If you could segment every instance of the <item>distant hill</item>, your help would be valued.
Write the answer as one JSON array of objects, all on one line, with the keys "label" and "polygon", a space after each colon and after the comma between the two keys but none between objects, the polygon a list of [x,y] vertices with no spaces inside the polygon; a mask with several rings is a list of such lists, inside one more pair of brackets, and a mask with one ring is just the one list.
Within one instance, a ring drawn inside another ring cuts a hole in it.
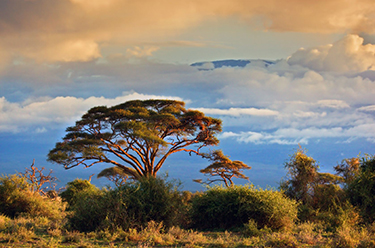
[{"label": "distant hill", "polygon": [[267,67],[270,65],[275,64],[275,61],[263,60],[257,59],[259,60],[221,60],[215,61],[197,62],[190,65],[198,68],[198,70],[211,70],[223,67],[244,67],[248,65],[249,64],[254,64],[254,65]]}]

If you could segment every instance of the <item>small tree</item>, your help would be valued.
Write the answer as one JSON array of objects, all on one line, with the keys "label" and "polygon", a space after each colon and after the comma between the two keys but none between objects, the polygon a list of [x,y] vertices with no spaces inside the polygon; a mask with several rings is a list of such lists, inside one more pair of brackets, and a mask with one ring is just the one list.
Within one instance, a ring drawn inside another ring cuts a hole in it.
[{"label": "small tree", "polygon": [[281,182],[280,188],[285,191],[286,195],[292,198],[297,200],[301,200],[305,204],[311,202],[313,194],[313,189],[316,182],[318,178],[318,173],[317,171],[319,167],[316,162],[312,157],[308,157],[303,149],[300,147],[291,157],[289,161],[285,163],[285,168],[288,169],[288,175],[287,179]]},{"label": "small tree", "polygon": [[375,201],[374,197],[375,193],[375,156],[370,156],[368,155],[360,160],[360,167],[359,171],[357,175],[353,180],[348,183],[346,190],[352,204],[355,206],[359,207],[362,216],[364,220],[370,223],[375,222],[375,207],[374,209]]},{"label": "small tree", "polygon": [[[30,183],[32,192],[37,192],[45,196],[47,192],[44,192],[48,189],[54,191],[56,186],[57,178],[51,175],[53,173],[52,168],[47,175],[42,172],[46,169],[43,167],[40,169],[35,166],[35,159],[34,159],[32,164],[31,164],[30,168],[26,168],[24,173],[19,173],[20,176],[24,178]],[[50,187],[44,187],[42,186],[48,182],[49,186]]]},{"label": "small tree", "polygon": [[142,177],[155,176],[165,161],[171,154],[182,151],[201,155],[201,148],[219,144],[219,140],[214,136],[221,131],[221,120],[205,116],[202,112],[191,110],[185,110],[183,102],[171,100],[149,100],[143,101],[137,100],[123,103],[109,108],[104,106],[91,108],[73,127],[66,128],[67,133],[62,142],[58,142],[55,147],[49,152],[48,160],[61,164],[67,169],[80,165],[87,167],[100,163],[106,163],[119,167],[128,176],[138,180]]},{"label": "small tree", "polygon": [[300,220],[305,221],[324,220],[324,221],[329,229],[336,228],[346,221],[346,217],[350,216],[352,224],[357,221],[356,212],[348,202],[344,191],[339,184],[343,182],[343,177],[329,173],[318,173],[319,168],[314,159],[307,156],[304,150],[300,147],[291,157],[289,161],[285,163],[285,166],[288,170],[288,175],[287,179],[281,182],[280,188],[284,191],[286,195],[301,202],[299,206],[299,211],[298,216]]},{"label": "small tree", "polygon": [[[251,167],[247,165],[240,161],[233,161],[223,154],[221,150],[217,150],[209,154],[206,154],[203,156],[214,162],[204,169],[200,170],[200,172],[207,176],[206,184],[210,184],[217,181],[223,181],[227,187],[234,185],[232,178],[249,179],[242,172],[243,169],[251,169]],[[204,182],[200,178],[193,181],[200,183]],[[219,178],[211,179],[211,177],[221,177]]]}]

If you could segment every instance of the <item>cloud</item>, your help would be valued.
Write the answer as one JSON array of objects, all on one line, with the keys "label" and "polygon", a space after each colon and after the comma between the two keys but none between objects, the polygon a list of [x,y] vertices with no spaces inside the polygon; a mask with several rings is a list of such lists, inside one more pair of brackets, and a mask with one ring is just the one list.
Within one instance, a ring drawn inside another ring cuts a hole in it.
[{"label": "cloud", "polygon": [[253,131],[235,133],[231,132],[225,132],[219,137],[222,139],[235,139],[241,143],[266,144],[278,144],[287,145],[308,144],[311,139],[319,140],[320,139],[334,138],[339,140],[343,143],[349,143],[354,140],[361,138],[363,138],[371,142],[375,142],[375,124],[366,124],[348,128],[337,127],[329,128],[320,128],[312,127],[303,129],[291,128],[283,128],[273,132],[251,132]]},{"label": "cloud", "polygon": [[92,107],[97,106],[112,106],[126,101],[138,99],[144,100],[149,99],[171,99],[180,100],[182,98],[166,96],[148,95],[136,93],[129,93],[115,98],[95,97],[84,98],[68,97],[45,98],[37,99],[29,99],[21,103],[12,103],[8,101],[3,97],[0,98],[0,132],[11,132],[15,133],[20,132],[28,132],[33,130],[37,133],[42,133],[53,128],[74,123],[79,117]]},{"label": "cloud", "polygon": [[371,112],[375,111],[375,105],[370,105],[368,106],[364,106],[357,109],[359,111]]},{"label": "cloud", "polygon": [[368,70],[375,69],[375,45],[371,44],[363,45],[364,39],[356,35],[348,35],[335,43],[313,48],[306,49],[302,48],[297,51],[288,58],[288,63],[291,65],[301,65],[316,71],[326,71],[349,72],[360,72]]},{"label": "cloud", "polygon": [[320,100],[316,103],[322,107],[324,107],[336,109],[348,108],[350,107],[345,101],[341,100]]},{"label": "cloud", "polygon": [[136,46],[131,49],[130,48],[126,50],[126,54],[130,57],[135,57],[140,58],[152,56],[152,53],[160,49],[159,47],[153,46],[146,46],[142,48],[137,46]]},{"label": "cloud", "polygon": [[203,112],[206,114],[215,115],[221,115],[238,116],[236,117],[243,115],[262,116],[274,116],[279,114],[277,113],[279,112],[268,109],[245,108],[237,108],[223,109],[203,108],[197,108],[196,110]]},{"label": "cloud", "polygon": [[81,5],[83,8],[92,9],[96,9],[100,8],[107,7],[115,3],[117,1],[115,0],[69,0],[73,3]]},{"label": "cloud", "polygon": [[[299,64],[291,64],[284,60],[279,60],[268,66],[224,67],[211,70],[199,70],[188,65],[175,65],[140,59],[140,63],[130,63],[126,54],[116,54],[96,61],[76,62],[67,62],[59,64],[33,64],[20,62],[7,68],[2,84],[2,94],[0,112],[0,131],[5,132],[22,132],[32,130],[36,132],[45,132],[76,119],[89,108],[96,105],[113,105],[127,100],[126,96],[137,98],[156,96],[168,96],[189,100],[187,108],[197,109],[209,115],[217,116],[223,120],[223,128],[227,133],[222,137],[232,137],[241,142],[291,144],[306,142],[316,139],[327,138],[345,140],[366,139],[375,141],[373,134],[375,96],[375,80],[358,73],[350,74],[346,72],[318,71]],[[143,48],[139,48],[138,53],[142,54]]]},{"label": "cloud", "polygon": [[54,62],[58,61],[62,62],[81,61],[83,62],[92,60],[101,57],[101,55],[98,44],[94,41],[90,40],[64,40],[66,41],[57,42],[53,44],[49,44],[42,49],[24,51],[23,55],[29,58],[33,58],[38,62],[45,62],[43,61]]},{"label": "cloud", "polygon": [[[172,44],[178,35],[186,32],[208,21],[214,24],[218,20],[226,18],[233,18],[256,29],[290,32],[334,33],[361,32],[373,34],[375,30],[375,7],[372,0],[350,0],[342,4],[341,0],[317,1],[283,0],[248,1],[238,0],[203,1],[193,0],[183,0],[179,1],[165,0],[156,1],[150,0],[137,1],[103,0],[5,0],[0,2],[0,34],[2,38],[0,44],[8,55],[45,62],[66,61],[87,61],[103,56],[102,49],[114,46],[137,46],[148,42],[157,43]],[[202,42],[191,41],[190,44],[178,42],[183,45],[201,46]],[[324,54],[330,48],[322,47],[320,52]]]}]

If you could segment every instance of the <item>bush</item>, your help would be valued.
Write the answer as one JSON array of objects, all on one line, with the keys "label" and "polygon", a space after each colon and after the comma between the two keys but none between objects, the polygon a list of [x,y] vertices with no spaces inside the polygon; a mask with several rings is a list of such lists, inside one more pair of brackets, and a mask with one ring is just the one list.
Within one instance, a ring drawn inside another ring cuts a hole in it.
[{"label": "bush", "polygon": [[62,200],[66,202],[71,206],[75,204],[76,200],[78,194],[84,191],[89,192],[87,193],[93,192],[91,193],[97,192],[100,190],[92,184],[88,180],[78,179],[73,180],[75,181],[69,182],[68,182],[66,190],[59,194],[61,195]]},{"label": "bush", "polygon": [[251,220],[255,221],[258,228],[262,228],[267,227],[273,230],[288,229],[292,227],[297,217],[297,202],[289,199],[281,192],[269,189],[265,190],[261,189],[257,189],[251,184],[246,186],[236,186],[227,188],[220,186],[210,188],[205,192],[201,194],[197,194],[192,200],[191,215],[193,227],[200,229],[228,229],[241,228]]},{"label": "bush", "polygon": [[41,216],[46,217],[50,219],[62,219],[63,217],[64,204],[56,200],[52,200],[46,197],[41,196],[39,193],[31,191],[31,186],[26,180],[26,179],[18,175],[12,175],[8,176],[4,176],[0,178],[0,213],[13,218],[19,215],[23,215],[33,217]]},{"label": "bush", "polygon": [[321,223],[322,226],[326,232],[335,232],[344,226],[352,227],[358,225],[361,220],[358,210],[354,207],[348,202],[343,202],[341,206],[335,206],[328,210],[324,211],[316,211],[316,215],[314,219],[317,223]]},{"label": "bush", "polygon": [[176,186],[172,182],[167,182],[163,179],[150,177],[151,178],[144,178],[139,181],[131,183],[127,183],[123,186],[114,190],[107,191],[103,190],[95,192],[91,192],[85,191],[77,194],[76,201],[72,206],[73,214],[70,218],[70,224],[72,228],[85,232],[108,229],[115,230],[119,227],[125,230],[132,228],[140,229],[146,226],[149,221],[162,222],[168,228],[179,223],[179,217],[184,207],[182,196],[178,191]]}]

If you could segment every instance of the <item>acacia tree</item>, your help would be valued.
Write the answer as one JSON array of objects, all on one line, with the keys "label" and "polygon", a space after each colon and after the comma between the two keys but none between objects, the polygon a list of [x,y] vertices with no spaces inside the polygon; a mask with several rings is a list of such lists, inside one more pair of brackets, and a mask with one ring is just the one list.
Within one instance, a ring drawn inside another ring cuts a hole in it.
[{"label": "acacia tree", "polygon": [[[217,150],[209,154],[205,154],[202,156],[214,162],[204,169],[200,170],[200,172],[207,176],[206,184],[210,184],[217,181],[223,181],[227,187],[232,186],[233,184],[233,178],[248,179],[242,172],[243,169],[251,169],[251,167],[247,165],[240,161],[233,161],[223,154],[221,150]],[[200,178],[193,181],[200,183],[204,182]]]},{"label": "acacia tree", "polygon": [[310,203],[312,199],[314,191],[313,189],[319,175],[318,171],[319,167],[316,162],[312,157],[307,156],[304,150],[300,146],[298,150],[290,157],[290,160],[285,163],[285,167],[288,171],[288,175],[287,179],[281,182],[280,187],[284,191],[286,195],[292,198],[297,200],[301,200],[305,204]]},{"label": "acacia tree", "polygon": [[67,169],[81,165],[89,167],[99,163],[107,163],[118,167],[131,178],[136,179],[146,176],[155,176],[165,161],[171,154],[182,151],[201,155],[201,148],[216,145],[220,142],[215,136],[221,129],[221,120],[205,116],[202,112],[184,109],[184,102],[171,100],[136,100],[127,102],[111,107],[100,106],[90,109],[74,126],[66,128],[67,133],[62,142],[58,142],[48,155],[48,160],[61,164]]}]

